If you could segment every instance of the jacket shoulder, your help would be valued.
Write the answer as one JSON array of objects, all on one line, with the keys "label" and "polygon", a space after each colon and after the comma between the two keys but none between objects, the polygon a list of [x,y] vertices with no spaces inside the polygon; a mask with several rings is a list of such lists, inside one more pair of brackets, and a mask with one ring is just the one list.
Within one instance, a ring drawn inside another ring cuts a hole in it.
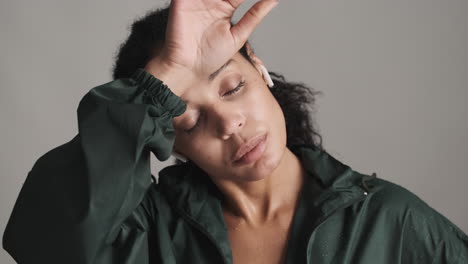
[{"label": "jacket shoulder", "polygon": [[413,261],[423,256],[420,255],[429,255],[434,261],[439,258],[440,262],[433,263],[444,263],[448,262],[460,263],[461,259],[468,263],[468,236],[457,226],[447,218],[410,190],[396,183],[380,178],[376,178],[371,182],[376,186],[376,191],[369,195],[367,202],[370,209],[374,212],[376,217],[383,216],[392,227],[396,228],[395,232],[401,232],[400,240],[407,252],[403,256],[408,257],[408,261]]}]

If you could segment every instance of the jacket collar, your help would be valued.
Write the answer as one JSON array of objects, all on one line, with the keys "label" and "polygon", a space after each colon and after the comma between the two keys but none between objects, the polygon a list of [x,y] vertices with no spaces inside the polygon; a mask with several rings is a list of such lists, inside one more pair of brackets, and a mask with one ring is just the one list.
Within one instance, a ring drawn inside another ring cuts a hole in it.
[{"label": "jacket collar", "polygon": [[[313,207],[319,207],[324,218],[336,210],[350,204],[366,196],[370,193],[376,191],[370,181],[376,177],[375,172],[371,175],[362,174],[354,170],[349,166],[336,159],[326,151],[310,145],[301,145],[291,150],[303,161],[303,165],[308,173],[318,184],[318,188],[320,192],[318,196],[314,197],[314,201],[308,201]],[[307,188],[314,188],[314,184],[308,184]]]},{"label": "jacket collar", "polygon": [[[185,217],[214,240],[225,260],[232,260],[227,229],[223,217],[221,204],[222,194],[204,171],[189,161],[184,164],[165,167],[159,174],[159,184],[162,191],[173,208]],[[290,150],[300,158],[309,178],[303,192],[307,200],[304,204],[312,209],[319,212],[318,219],[324,219],[337,210],[350,205],[365,198],[367,194],[374,191],[368,181],[376,177],[375,173],[370,176],[361,174],[353,170],[347,165],[339,161],[324,150],[311,145],[300,145]],[[318,195],[311,196],[312,191]]]},{"label": "jacket collar", "polygon": [[[299,157],[308,175],[313,178],[318,184],[322,192],[314,203],[317,206],[330,199],[330,196],[335,196],[339,193],[343,193],[346,198],[352,198],[365,192],[369,193],[373,191],[372,186],[367,182],[376,177],[375,173],[369,176],[355,171],[349,166],[337,160],[326,151],[318,148],[312,145],[300,145],[290,150]],[[180,165],[172,165],[164,168],[159,174],[159,184],[171,204],[175,205],[192,216],[197,215],[202,207],[206,199],[222,199],[222,195],[218,189],[205,172],[191,162]]]}]

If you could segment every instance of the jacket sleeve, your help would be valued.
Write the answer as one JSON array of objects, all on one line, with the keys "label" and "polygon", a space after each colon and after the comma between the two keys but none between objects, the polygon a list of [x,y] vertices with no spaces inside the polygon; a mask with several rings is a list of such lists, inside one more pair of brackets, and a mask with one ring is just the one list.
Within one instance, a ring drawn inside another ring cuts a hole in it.
[{"label": "jacket sleeve", "polygon": [[[441,240],[436,240],[436,245],[431,257],[432,264],[459,264],[468,263],[468,236],[457,226],[447,218],[433,209],[433,214],[428,218],[430,220],[420,219],[422,224],[426,221],[433,230],[428,232],[440,232],[441,236]],[[422,232],[426,231],[424,226]]]},{"label": "jacket sleeve", "polygon": [[446,217],[432,207],[413,193],[403,188],[398,188],[405,191],[394,191],[393,195],[398,197],[403,200],[399,209],[403,216],[401,233],[402,239],[401,249],[402,251],[400,263],[420,263],[443,264],[457,264],[468,263],[468,236],[457,226]]},{"label": "jacket sleeve", "polygon": [[[19,263],[81,264],[102,263],[146,263],[149,254],[146,242],[132,235],[131,227],[141,229],[147,226],[152,213],[149,202],[145,198],[151,184],[150,151],[161,161],[168,159],[172,151],[175,135],[171,118],[182,114],[186,108],[185,103],[162,82],[142,69],[138,69],[130,78],[118,79],[91,89],[81,100],[78,107],[78,134],[71,140],[47,152],[37,160],[28,174],[17,199],[3,236],[3,247]],[[136,249],[134,244],[140,244],[138,252],[128,252]]]}]

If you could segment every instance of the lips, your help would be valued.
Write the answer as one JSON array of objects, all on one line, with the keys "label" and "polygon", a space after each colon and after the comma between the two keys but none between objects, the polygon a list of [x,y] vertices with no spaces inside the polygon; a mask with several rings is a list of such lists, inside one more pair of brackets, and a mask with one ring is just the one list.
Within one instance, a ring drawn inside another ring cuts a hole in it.
[{"label": "lips", "polygon": [[265,133],[255,136],[250,139],[245,143],[239,147],[233,159],[235,161],[236,161],[242,158],[242,156],[243,156],[251,150],[256,147],[256,145],[266,138],[266,134]]}]

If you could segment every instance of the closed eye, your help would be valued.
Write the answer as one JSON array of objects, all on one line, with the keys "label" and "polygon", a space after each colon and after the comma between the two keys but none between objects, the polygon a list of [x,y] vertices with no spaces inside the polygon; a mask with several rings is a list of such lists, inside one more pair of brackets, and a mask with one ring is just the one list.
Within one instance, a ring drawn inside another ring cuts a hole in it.
[{"label": "closed eye", "polygon": [[245,81],[241,81],[236,88],[233,89],[224,94],[223,97],[227,95],[231,95],[236,93],[245,85]]},{"label": "closed eye", "polygon": [[[237,87],[227,92],[223,95],[223,97],[227,95],[228,96],[236,93],[240,91],[240,89],[244,86],[246,82],[243,79],[237,86]],[[184,130],[187,134],[191,134],[200,124],[200,118],[201,117],[197,118],[196,124],[191,128],[186,130]]]}]

